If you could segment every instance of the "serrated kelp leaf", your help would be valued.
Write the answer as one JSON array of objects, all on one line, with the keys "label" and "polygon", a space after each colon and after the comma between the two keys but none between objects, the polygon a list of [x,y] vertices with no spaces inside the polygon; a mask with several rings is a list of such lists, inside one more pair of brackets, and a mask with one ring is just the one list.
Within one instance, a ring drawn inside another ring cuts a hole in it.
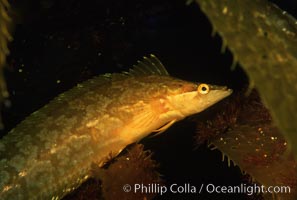
[{"label": "serrated kelp leaf", "polygon": [[[261,102],[256,92],[252,91],[251,95],[248,98],[241,94],[235,97],[226,104],[224,112],[217,114],[209,123],[198,123],[198,133],[196,138],[198,143],[202,143],[208,133],[210,143],[218,149],[244,171],[251,175],[258,183],[267,187],[272,186],[290,187],[290,194],[288,188],[283,188],[283,191],[272,195],[280,199],[292,200],[296,198],[297,178],[296,162],[293,156],[286,151],[288,145],[285,139],[276,126],[272,122],[271,118],[268,111]],[[272,198],[271,194],[266,194],[263,198],[268,199]]]},{"label": "serrated kelp leaf", "polygon": [[[284,190],[282,193],[274,194],[281,199],[290,199],[294,200],[296,197],[296,186],[297,182],[296,165],[293,156],[287,156],[284,152],[286,148],[287,144],[282,135],[278,132],[276,128],[271,126],[271,124],[255,123],[257,124],[244,125],[240,125],[228,132],[226,136],[217,138],[211,142],[225,154],[244,171],[250,174],[256,181],[265,186],[290,187],[290,194],[287,188],[287,194]],[[267,196],[266,199],[271,199],[271,196]]]},{"label": "serrated kelp leaf", "polygon": [[[3,73],[3,69],[6,63],[6,57],[9,53],[8,44],[8,42],[12,40],[12,37],[9,32],[10,22],[11,24],[11,19],[8,14],[8,12],[10,8],[9,4],[7,0],[0,0],[0,105],[2,104],[4,99],[8,97],[9,95]],[[3,128],[2,121],[0,115],[0,129]]]},{"label": "serrated kelp leaf", "polygon": [[297,102],[297,22],[293,17],[272,4],[265,0],[201,0],[195,0],[199,4],[202,10],[208,17],[212,24],[214,31],[218,32],[222,38],[224,44],[226,44],[248,75],[250,79],[258,90],[263,101],[270,111],[274,122],[280,130],[285,136],[296,157],[297,157]]}]

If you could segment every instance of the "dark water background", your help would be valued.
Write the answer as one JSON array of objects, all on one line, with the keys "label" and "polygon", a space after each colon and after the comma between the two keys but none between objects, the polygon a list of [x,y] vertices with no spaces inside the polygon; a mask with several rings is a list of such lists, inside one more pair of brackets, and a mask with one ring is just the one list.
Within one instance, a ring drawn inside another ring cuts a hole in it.
[{"label": "dark water background", "polygon": [[[234,71],[230,71],[232,56],[230,52],[221,53],[221,40],[218,35],[211,37],[211,25],[195,3],[188,6],[181,0],[125,0],[88,1],[74,0],[45,0],[39,1],[26,0],[11,2],[15,9],[14,20],[16,24],[14,30],[14,41],[10,44],[11,54],[8,59],[8,68],[5,73],[10,93],[12,106],[3,110],[5,130],[1,131],[0,136],[5,134],[27,116],[49,102],[54,97],[81,82],[99,74],[110,72],[119,72],[127,69],[143,56],[152,53],[159,57],[171,75],[186,80],[226,85],[238,91],[247,84],[247,78],[238,65]],[[160,171],[168,185],[175,183],[182,185],[186,183],[196,186],[211,183],[218,185],[240,185],[242,181],[242,176],[238,167],[228,167],[226,162],[221,163],[221,152],[208,150],[205,146],[196,147],[193,138],[196,132],[195,124],[190,118],[176,124],[163,134],[157,137],[143,140],[145,147],[155,152],[154,157],[160,164]],[[245,199],[244,195],[177,195],[167,195],[157,199],[184,199]],[[279,6],[296,16],[297,12],[297,1],[282,1]],[[219,105],[214,110],[221,109]]]}]

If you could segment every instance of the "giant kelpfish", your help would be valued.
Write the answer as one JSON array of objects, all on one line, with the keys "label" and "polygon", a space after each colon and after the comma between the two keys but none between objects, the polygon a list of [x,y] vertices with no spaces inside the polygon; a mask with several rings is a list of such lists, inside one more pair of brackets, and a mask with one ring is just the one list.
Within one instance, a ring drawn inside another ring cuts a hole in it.
[{"label": "giant kelpfish", "polygon": [[128,145],[136,142],[153,132],[159,134],[176,122],[188,116],[202,111],[231,94],[232,90],[225,87],[206,84],[189,82],[175,78],[169,75],[165,68],[156,56],[151,55],[140,61],[127,72],[101,75],[82,83],[60,95],[46,105],[29,116],[0,140],[0,200],[51,199],[60,199],[74,189],[91,176],[91,164],[96,163],[100,168],[104,163],[109,155],[116,156]]}]

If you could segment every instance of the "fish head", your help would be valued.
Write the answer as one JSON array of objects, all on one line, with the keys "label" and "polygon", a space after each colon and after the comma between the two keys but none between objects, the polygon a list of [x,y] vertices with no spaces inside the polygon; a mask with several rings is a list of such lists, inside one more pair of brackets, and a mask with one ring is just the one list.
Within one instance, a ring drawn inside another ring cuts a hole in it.
[{"label": "fish head", "polygon": [[227,88],[226,86],[222,86],[212,85],[204,83],[184,83],[182,87],[174,94],[168,96],[167,98],[168,102],[171,107],[171,109],[180,114],[180,116],[184,117],[201,112],[214,104],[225,98],[231,94],[232,90]]}]

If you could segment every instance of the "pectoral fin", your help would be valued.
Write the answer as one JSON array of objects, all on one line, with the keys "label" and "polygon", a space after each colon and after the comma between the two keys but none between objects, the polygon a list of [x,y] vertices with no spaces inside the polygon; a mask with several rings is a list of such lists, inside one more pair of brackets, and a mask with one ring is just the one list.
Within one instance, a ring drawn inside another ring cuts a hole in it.
[{"label": "pectoral fin", "polygon": [[157,129],[152,132],[157,132],[151,137],[154,137],[164,132],[165,131],[178,120],[175,119],[171,121],[164,125],[158,129]]}]

